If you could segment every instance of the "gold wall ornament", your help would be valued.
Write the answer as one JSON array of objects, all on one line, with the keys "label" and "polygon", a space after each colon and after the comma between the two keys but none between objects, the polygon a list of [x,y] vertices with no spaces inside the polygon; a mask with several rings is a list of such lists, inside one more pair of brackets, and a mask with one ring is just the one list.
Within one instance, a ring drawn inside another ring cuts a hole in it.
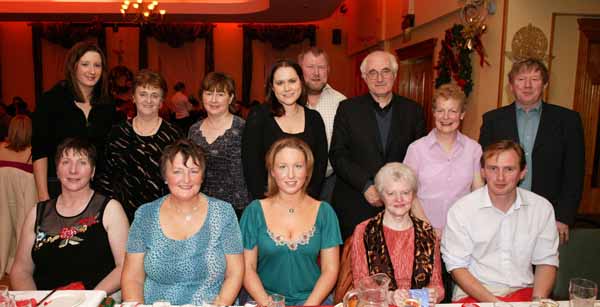
[{"label": "gold wall ornament", "polygon": [[528,59],[534,59],[548,62],[551,60],[550,56],[546,53],[548,48],[548,40],[543,31],[539,28],[534,26],[531,23],[524,27],[523,27],[516,32],[512,40],[511,51],[505,52],[506,56],[513,62],[517,62]]}]

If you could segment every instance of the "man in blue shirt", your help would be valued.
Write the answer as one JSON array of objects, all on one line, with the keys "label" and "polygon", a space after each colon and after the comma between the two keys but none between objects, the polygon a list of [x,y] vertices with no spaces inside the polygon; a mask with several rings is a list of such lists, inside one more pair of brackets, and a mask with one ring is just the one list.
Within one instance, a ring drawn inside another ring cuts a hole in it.
[{"label": "man in blue shirt", "polygon": [[568,240],[569,226],[573,225],[582,194],[584,171],[584,145],[583,130],[580,117],[577,112],[542,101],[542,96],[549,79],[548,70],[542,62],[536,59],[528,59],[515,62],[508,76],[511,90],[516,100],[512,104],[483,114],[483,123],[481,128],[479,142],[484,147],[499,140],[510,139],[520,143],[524,150],[528,169],[524,179],[520,182],[520,187],[534,192],[548,199],[554,207],[557,227],[561,243]]}]

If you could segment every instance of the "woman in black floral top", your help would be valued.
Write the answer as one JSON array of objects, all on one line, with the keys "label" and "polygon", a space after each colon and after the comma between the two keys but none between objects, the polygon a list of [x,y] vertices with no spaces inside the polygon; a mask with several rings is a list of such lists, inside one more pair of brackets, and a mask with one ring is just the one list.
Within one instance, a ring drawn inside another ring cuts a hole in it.
[{"label": "woman in black floral top", "polygon": [[238,219],[250,200],[249,193],[244,180],[241,157],[241,143],[245,122],[242,118],[233,115],[235,100],[235,83],[231,77],[223,73],[211,72],[204,78],[200,92],[202,99],[203,105],[207,113],[207,118],[198,122],[191,127],[188,135],[190,139],[202,147],[206,153],[207,161],[204,180],[201,191],[208,195],[226,201],[234,206]]},{"label": "woman in black floral top", "polygon": [[137,208],[166,194],[167,190],[160,172],[160,159],[163,149],[181,137],[180,131],[172,124],[161,119],[159,111],[167,91],[167,84],[160,74],[147,70],[142,70],[135,76],[133,87],[134,91],[133,100],[135,104],[137,113],[133,119],[122,122],[118,125],[113,127],[108,136],[105,156],[107,165],[106,170],[96,179],[97,189],[104,194],[121,202],[131,223]]},{"label": "woman in black floral top", "polygon": [[67,285],[74,282],[80,282],[88,289],[103,290],[110,294],[120,289],[120,279],[125,253],[125,247],[129,226],[126,216],[119,202],[103,196],[90,188],[90,182],[95,172],[96,154],[94,147],[87,140],[68,138],[58,147],[55,161],[62,192],[58,197],[40,203],[30,211],[24,223],[15,260],[10,273],[11,284],[14,290],[48,290]]}]

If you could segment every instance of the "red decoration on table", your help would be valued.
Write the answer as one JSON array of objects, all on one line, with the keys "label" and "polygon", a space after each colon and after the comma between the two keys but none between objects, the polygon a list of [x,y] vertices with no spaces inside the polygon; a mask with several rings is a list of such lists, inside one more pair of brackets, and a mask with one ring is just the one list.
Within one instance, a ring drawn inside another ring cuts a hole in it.
[{"label": "red decoration on table", "polygon": [[31,299],[20,300],[16,301],[16,307],[20,307],[25,306],[30,303],[32,307],[36,307],[37,305],[37,301],[35,299],[31,298]]},{"label": "red decoration on table", "polygon": [[58,290],[86,290],[84,284],[80,281],[76,281],[78,282],[73,282],[69,284],[62,287],[58,288]]}]

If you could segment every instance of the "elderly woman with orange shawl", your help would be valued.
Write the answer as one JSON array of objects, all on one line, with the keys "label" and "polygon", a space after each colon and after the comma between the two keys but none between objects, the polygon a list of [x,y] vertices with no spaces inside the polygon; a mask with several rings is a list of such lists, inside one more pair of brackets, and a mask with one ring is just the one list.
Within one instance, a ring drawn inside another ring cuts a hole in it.
[{"label": "elderly woman with orange shawl", "polygon": [[396,162],[386,164],[375,176],[375,186],[386,208],[374,217],[364,221],[356,226],[352,239],[351,252],[353,280],[355,284],[360,278],[377,273],[386,273],[391,279],[389,291],[392,299],[390,303],[400,305],[409,295],[407,290],[424,288],[428,290],[430,304],[438,303],[444,298],[444,291],[441,275],[441,264],[439,243],[430,224],[413,216],[411,210],[416,193],[417,185],[416,177],[410,168],[403,164]]}]

